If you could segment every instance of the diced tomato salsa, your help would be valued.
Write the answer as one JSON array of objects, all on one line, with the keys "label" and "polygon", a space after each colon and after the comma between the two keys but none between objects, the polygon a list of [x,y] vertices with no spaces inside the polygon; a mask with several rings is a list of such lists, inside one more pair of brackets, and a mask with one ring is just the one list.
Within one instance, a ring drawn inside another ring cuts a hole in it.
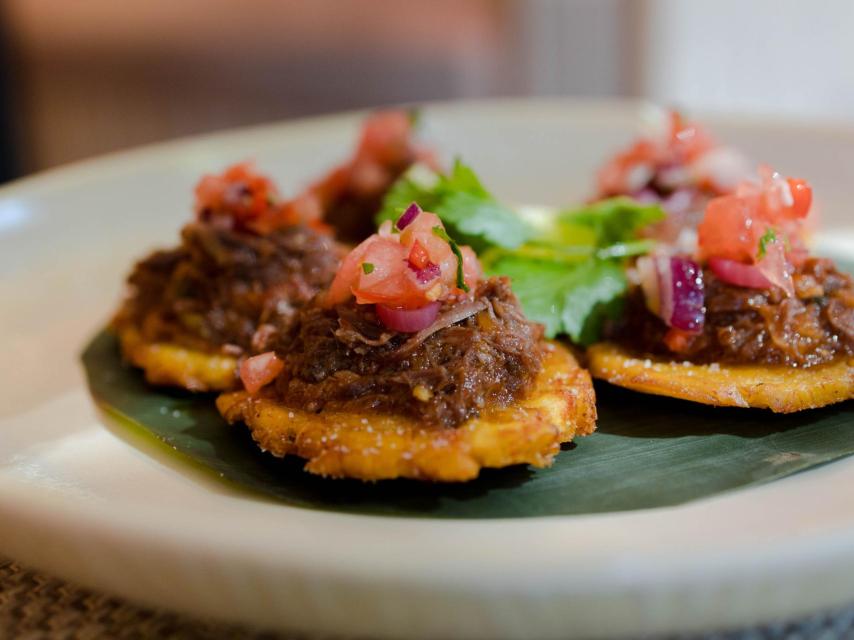
[{"label": "diced tomato salsa", "polygon": [[[803,221],[809,213],[812,201],[812,189],[804,180],[783,177],[765,165],[760,170],[760,184],[742,183],[733,195],[719,197],[710,201],[698,230],[699,258],[713,262],[717,274],[725,279],[731,274],[733,283],[756,282],[768,282],[781,287],[791,294],[793,290],[791,278],[792,264],[798,264],[807,256],[802,235]],[[737,266],[755,266],[757,274]]]},{"label": "diced tomato salsa", "polygon": [[283,226],[287,226],[303,222],[309,222],[317,217],[313,212],[307,209],[301,209],[283,201],[277,188],[270,178],[257,172],[251,163],[243,162],[228,167],[223,173],[206,175],[200,180],[195,189],[195,212],[199,220],[228,225],[233,228],[263,234]]},{"label": "diced tomato salsa", "polygon": [[[441,301],[466,293],[460,284],[469,289],[474,288],[483,273],[475,253],[467,246],[458,248],[463,259],[461,266],[451,243],[446,238],[444,226],[437,215],[418,209],[417,216],[401,231],[393,228],[391,222],[385,222],[378,232],[361,243],[346,256],[326,296],[326,305],[340,304],[354,295],[358,304],[381,304],[402,309],[416,309],[437,301]],[[461,267],[463,283],[458,282],[458,271]]]},{"label": "diced tomato salsa", "polygon": [[618,195],[632,195],[644,189],[659,172],[678,170],[691,178],[695,187],[706,188],[714,192],[724,192],[727,185],[718,185],[713,175],[705,171],[700,160],[707,153],[718,147],[717,143],[706,131],[696,124],[686,121],[676,110],[666,113],[666,125],[655,135],[640,138],[626,150],[617,154],[600,169],[597,177],[599,197],[606,197]]}]

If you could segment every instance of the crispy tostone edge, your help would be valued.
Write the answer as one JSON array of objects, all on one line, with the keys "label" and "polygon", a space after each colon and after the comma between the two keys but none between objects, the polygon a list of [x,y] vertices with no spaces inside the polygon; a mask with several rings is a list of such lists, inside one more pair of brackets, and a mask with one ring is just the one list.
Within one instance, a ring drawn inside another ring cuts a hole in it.
[{"label": "crispy tostone edge", "polygon": [[269,397],[252,397],[244,391],[223,394],[217,400],[218,409],[229,423],[245,422],[260,448],[278,457],[293,455],[307,459],[305,469],[311,473],[338,478],[348,477],[369,481],[401,477],[446,482],[462,482],[477,477],[481,468],[526,464],[541,467],[550,466],[562,443],[594,432],[596,419],[595,397],[590,376],[563,345],[550,342],[544,344],[544,365],[528,396],[508,407],[491,409],[455,428],[422,424],[411,418],[378,413],[360,414],[336,411],[313,413],[286,406]]},{"label": "crispy tostone edge", "polygon": [[778,413],[788,413],[825,406],[854,398],[854,357],[843,357],[832,362],[807,368],[797,368],[780,365],[750,365],[698,364],[634,357],[620,346],[610,343],[599,343],[587,350],[588,365],[593,376],[619,386],[646,393],[687,400],[710,405],[749,408],[766,408]]},{"label": "crispy tostone edge", "polygon": [[173,343],[157,343],[145,342],[135,328],[128,326],[119,327],[117,332],[123,356],[127,361],[143,370],[147,382],[154,385],[174,386],[197,392],[224,391],[234,389],[237,385],[237,359],[223,354],[214,354],[187,348]]}]

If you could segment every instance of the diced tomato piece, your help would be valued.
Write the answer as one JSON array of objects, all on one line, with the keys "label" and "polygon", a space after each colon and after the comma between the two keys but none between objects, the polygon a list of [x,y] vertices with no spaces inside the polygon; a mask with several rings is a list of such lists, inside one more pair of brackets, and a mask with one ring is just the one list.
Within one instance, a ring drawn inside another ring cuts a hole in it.
[{"label": "diced tomato piece", "polygon": [[[437,215],[421,211],[402,233],[395,233],[391,224],[386,224],[375,234],[354,249],[344,260],[326,296],[326,304],[330,306],[346,301],[352,292],[359,304],[378,303],[401,309],[418,309],[429,303],[446,298],[450,294],[459,292],[456,282],[459,259],[446,239],[444,227]],[[468,247],[460,247],[464,280],[469,288],[473,288],[482,274],[480,265],[473,251]],[[423,272],[430,269],[429,278]]]},{"label": "diced tomato piece", "polygon": [[415,240],[410,251],[408,259],[409,263],[416,269],[424,269],[428,264],[430,262],[428,253],[421,243],[417,240]]},{"label": "diced tomato piece", "polygon": [[806,217],[810,210],[812,202],[812,188],[805,180],[792,178],[787,180],[792,196],[793,204],[785,210],[786,217],[797,219],[802,219]]},{"label": "diced tomato piece", "polygon": [[766,165],[759,168],[761,184],[742,183],[734,195],[715,198],[707,206],[705,216],[698,230],[699,251],[702,258],[709,259],[710,266],[723,280],[742,286],[767,288],[773,285],[781,288],[790,296],[794,295],[791,264],[803,261],[807,254],[801,235],[804,218],[808,215],[812,200],[811,186],[803,180],[782,177]]},{"label": "diced tomato piece", "polygon": [[325,304],[330,307],[344,302],[351,296],[351,288],[358,278],[359,270],[362,270],[363,259],[369,247],[378,240],[378,236],[371,236],[356,247],[344,258],[324,298]]},{"label": "diced tomato piece", "polygon": [[446,261],[453,253],[448,242],[441,238],[434,230],[437,226],[444,231],[444,226],[441,220],[437,215],[426,211],[420,213],[404,230],[400,235],[400,241],[404,246],[411,247],[417,242],[426,250],[429,261],[441,266],[444,274]]},{"label": "diced tomato piece", "polygon": [[240,377],[246,390],[251,394],[256,394],[260,389],[274,380],[282,371],[284,367],[284,362],[278,358],[273,350],[245,359],[240,366]]},{"label": "diced tomato piece", "polygon": [[363,268],[352,287],[358,302],[363,304],[380,302],[406,308],[417,308],[425,303],[424,291],[408,264],[406,248],[398,242],[397,237],[377,237],[362,257],[363,263],[368,263],[373,266],[368,274]]},{"label": "diced tomato piece", "polygon": [[766,226],[756,215],[758,200],[757,196],[747,197],[733,196],[717,197],[708,203],[704,218],[698,228],[698,242],[701,260],[714,256],[749,263],[753,262],[757,253],[759,240],[766,230]]},{"label": "diced tomato piece", "polygon": [[366,289],[357,288],[353,290],[357,303],[362,304],[381,303],[403,309],[418,309],[430,301],[425,295],[424,291],[420,288],[402,271]]}]

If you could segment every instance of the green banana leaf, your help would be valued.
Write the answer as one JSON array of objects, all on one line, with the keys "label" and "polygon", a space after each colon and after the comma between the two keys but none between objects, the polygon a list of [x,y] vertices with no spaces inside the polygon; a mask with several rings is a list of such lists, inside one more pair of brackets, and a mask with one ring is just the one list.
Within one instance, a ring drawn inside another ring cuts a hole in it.
[{"label": "green banana leaf", "polygon": [[225,480],[299,507],[383,515],[459,518],[493,518],[583,514],[669,506],[777,479],[854,453],[854,401],[821,409],[780,416],[766,411],[717,408],[636,393],[603,384],[596,386],[599,412],[598,432],[566,447],[548,470],[519,467],[484,471],[477,480],[456,486],[401,480],[372,483],[318,478],[303,472],[300,459],[277,459],[257,449],[244,427],[227,425],[215,410],[213,396],[147,387],[140,372],[123,364],[114,335],[103,331],[88,345],[82,357],[92,394],[99,405],[120,423],[141,428],[187,459],[206,467]]}]

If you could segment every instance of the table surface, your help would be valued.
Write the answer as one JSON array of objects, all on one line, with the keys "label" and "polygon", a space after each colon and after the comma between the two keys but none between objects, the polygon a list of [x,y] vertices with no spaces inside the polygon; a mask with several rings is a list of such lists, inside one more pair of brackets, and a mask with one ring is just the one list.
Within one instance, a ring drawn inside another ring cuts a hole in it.
[{"label": "table surface", "polygon": [[[202,620],[170,612],[142,607],[115,597],[85,589],[45,574],[23,567],[17,563],[0,558],[0,638],[146,638],[206,640],[225,638],[236,640],[280,640],[305,637],[258,631],[237,626]],[[777,622],[757,629],[726,631],[711,634],[675,636],[671,640],[819,640],[854,639],[854,606],[839,610],[820,613],[805,619]]]}]

